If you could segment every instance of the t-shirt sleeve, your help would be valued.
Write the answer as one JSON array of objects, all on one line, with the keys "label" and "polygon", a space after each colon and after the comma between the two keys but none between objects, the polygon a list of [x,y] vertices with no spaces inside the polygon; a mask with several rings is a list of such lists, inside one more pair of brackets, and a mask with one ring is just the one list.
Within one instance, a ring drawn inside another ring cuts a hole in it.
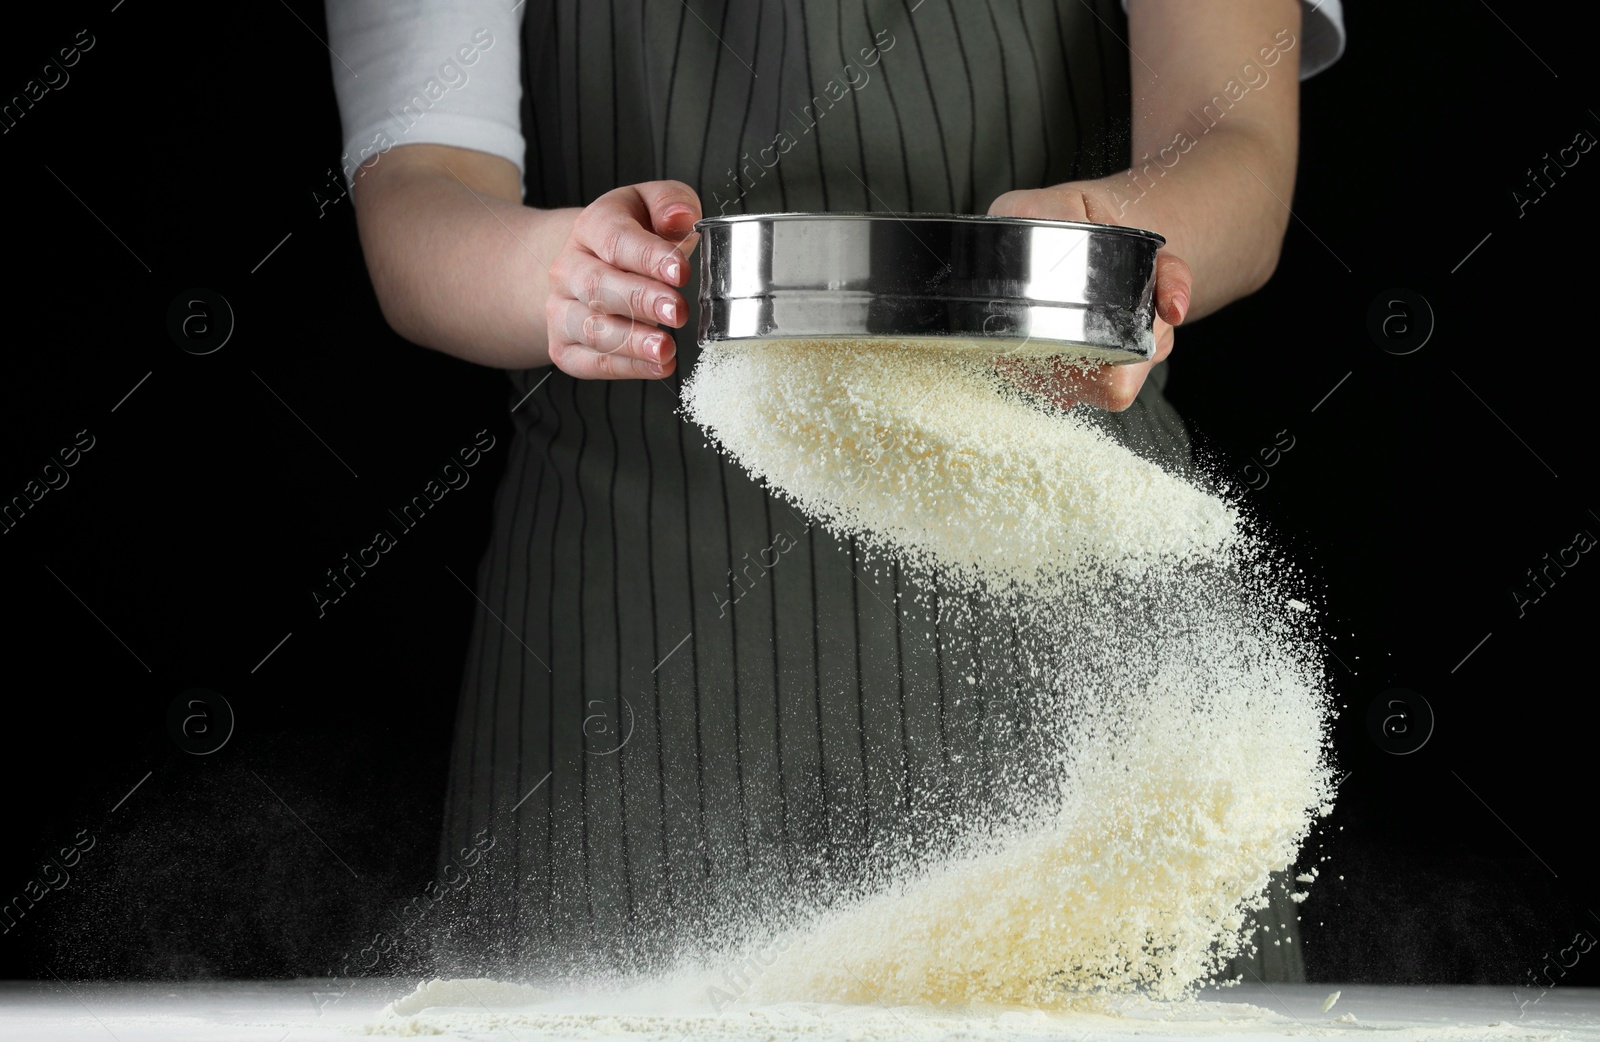
[{"label": "t-shirt sleeve", "polygon": [[1300,66],[1300,78],[1304,80],[1332,65],[1344,53],[1346,38],[1341,0],[1302,0],[1303,11],[1302,36],[1303,49]]},{"label": "t-shirt sleeve", "polygon": [[525,144],[521,129],[520,22],[523,5],[481,0],[329,0],[326,8],[333,78],[342,124],[345,175],[348,181],[362,162],[397,145],[423,143],[462,147],[505,157],[522,170],[525,160]]},{"label": "t-shirt sleeve", "polygon": [[[1341,0],[1301,0],[1303,9],[1300,63],[1300,79],[1304,80],[1329,67],[1341,56],[1345,48],[1346,38]],[[1122,0],[1124,10],[1128,0]]]}]

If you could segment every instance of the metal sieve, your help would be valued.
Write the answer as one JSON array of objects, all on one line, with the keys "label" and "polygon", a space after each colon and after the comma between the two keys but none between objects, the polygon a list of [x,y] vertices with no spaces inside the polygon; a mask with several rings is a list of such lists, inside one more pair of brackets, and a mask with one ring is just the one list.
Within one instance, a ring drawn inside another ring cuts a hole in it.
[{"label": "metal sieve", "polygon": [[1148,360],[1155,350],[1152,326],[1156,253],[1166,239],[1146,230],[1088,223],[967,215],[868,213],[780,213],[718,217],[699,220],[701,260],[698,339],[700,344],[748,340],[889,339],[928,342],[940,347],[994,354],[1069,355],[1114,365]]}]

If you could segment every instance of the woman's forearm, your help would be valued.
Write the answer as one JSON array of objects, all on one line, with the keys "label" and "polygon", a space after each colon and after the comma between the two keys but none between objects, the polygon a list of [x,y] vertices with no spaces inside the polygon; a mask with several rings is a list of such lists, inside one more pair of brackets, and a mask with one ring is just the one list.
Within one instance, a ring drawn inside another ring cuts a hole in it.
[{"label": "woman's forearm", "polygon": [[1187,261],[1195,277],[1188,319],[1199,317],[1259,289],[1274,271],[1290,215],[1298,148],[1299,70],[1302,32],[1300,0],[1214,0],[1201,4],[1162,0],[1128,0],[1130,61],[1133,92],[1132,169],[1092,183],[1116,223],[1148,228],[1166,236],[1170,252]]},{"label": "woman's forearm", "polygon": [[1081,186],[1099,195],[1105,209],[1117,223],[1156,231],[1166,237],[1168,250],[1187,261],[1194,274],[1193,296],[1186,316],[1192,321],[1260,289],[1275,270],[1290,214],[1284,204],[1292,193],[1295,162],[1293,143],[1270,139],[1255,130],[1220,126],[1194,141],[1187,152],[1168,151],[1169,169],[1153,163]]},{"label": "woman's forearm", "polygon": [[355,200],[362,247],[381,308],[391,327],[411,341],[476,363],[502,368],[525,368],[549,364],[545,308],[550,264],[569,236],[579,209],[539,210],[521,205],[517,167],[500,157],[446,146],[410,145],[391,148],[356,178]]}]

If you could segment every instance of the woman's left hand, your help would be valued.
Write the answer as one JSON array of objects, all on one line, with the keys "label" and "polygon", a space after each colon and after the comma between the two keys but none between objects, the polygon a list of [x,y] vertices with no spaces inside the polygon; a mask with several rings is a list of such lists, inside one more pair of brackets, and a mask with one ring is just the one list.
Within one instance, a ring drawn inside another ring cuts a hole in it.
[{"label": "woman's left hand", "polygon": [[[1004,366],[1029,389],[1067,409],[1080,401],[1109,411],[1123,411],[1133,404],[1151,368],[1171,354],[1176,326],[1182,323],[1191,303],[1193,278],[1188,263],[1164,250],[1157,254],[1155,296],[1156,316],[1152,325],[1157,349],[1151,362],[1083,368],[1064,361],[1052,364],[1048,375],[1041,377],[1035,367]],[[989,215],[1109,224],[1119,224],[1109,203],[1093,183],[1071,182],[1049,188],[1011,191],[998,197],[989,208]]]}]

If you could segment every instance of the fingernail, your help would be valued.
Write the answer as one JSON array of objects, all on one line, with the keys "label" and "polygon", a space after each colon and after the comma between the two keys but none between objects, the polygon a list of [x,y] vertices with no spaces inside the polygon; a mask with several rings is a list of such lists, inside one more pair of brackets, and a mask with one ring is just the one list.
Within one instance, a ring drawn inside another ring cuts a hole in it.
[{"label": "fingernail", "polygon": [[1180,323],[1186,317],[1190,302],[1189,297],[1185,294],[1180,293],[1175,296],[1174,300],[1174,304],[1178,311]]},{"label": "fingernail", "polygon": [[681,204],[676,204],[668,208],[663,214],[663,220],[668,221],[681,216],[688,216],[693,214],[692,209],[685,205]]},{"label": "fingernail", "polygon": [[652,334],[646,338],[646,348],[648,357],[658,362],[662,359],[665,337],[661,334]]},{"label": "fingernail", "polygon": [[660,363],[653,362],[649,364],[650,371],[655,375],[659,376],[664,374],[664,366]]},{"label": "fingernail", "polygon": [[662,298],[657,301],[656,308],[656,313],[661,320],[670,323],[677,323],[677,308],[675,302],[668,298]]},{"label": "fingernail", "polygon": [[680,284],[682,270],[681,263],[674,257],[667,260],[663,265],[663,269],[666,279],[671,283],[675,285]]}]

